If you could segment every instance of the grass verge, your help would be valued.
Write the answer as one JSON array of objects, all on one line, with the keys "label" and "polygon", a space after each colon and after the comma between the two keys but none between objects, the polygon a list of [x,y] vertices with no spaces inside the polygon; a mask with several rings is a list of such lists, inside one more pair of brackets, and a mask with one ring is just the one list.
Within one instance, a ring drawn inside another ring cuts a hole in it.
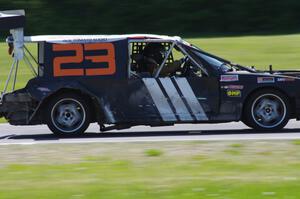
[{"label": "grass verge", "polygon": [[[54,198],[58,199],[73,198],[101,198],[112,199],[121,198],[125,199],[130,198],[196,198],[238,199],[251,198],[261,199],[276,198],[299,198],[300,180],[300,148],[291,141],[252,141],[241,143],[242,147],[235,147],[237,143],[227,142],[204,142],[140,143],[88,144],[41,145],[23,146],[0,146],[0,198]],[[144,152],[150,150],[163,151],[163,155],[159,155],[154,158]],[[240,153],[229,153],[225,151],[234,149]]]}]

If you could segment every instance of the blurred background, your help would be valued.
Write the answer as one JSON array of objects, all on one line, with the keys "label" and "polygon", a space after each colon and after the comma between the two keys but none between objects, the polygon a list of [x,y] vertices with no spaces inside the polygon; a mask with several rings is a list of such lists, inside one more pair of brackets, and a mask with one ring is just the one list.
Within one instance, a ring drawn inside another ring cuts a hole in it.
[{"label": "blurred background", "polygon": [[185,37],[229,35],[272,34],[293,33],[300,30],[300,0],[225,0],[178,0],[174,1],[166,0],[154,0],[150,1],[142,0],[132,0],[128,1],[120,0],[62,0],[58,1],[48,0],[0,0],[0,6],[1,10],[14,9],[25,9],[27,18],[26,33],[29,34],[113,34],[136,33],[153,33],[175,35],[180,35]]}]

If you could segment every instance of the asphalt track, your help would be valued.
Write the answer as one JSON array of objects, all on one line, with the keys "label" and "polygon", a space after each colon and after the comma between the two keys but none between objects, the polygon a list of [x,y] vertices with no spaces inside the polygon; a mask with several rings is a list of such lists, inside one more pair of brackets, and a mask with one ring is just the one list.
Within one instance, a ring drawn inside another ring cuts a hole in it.
[{"label": "asphalt track", "polygon": [[259,132],[249,128],[240,122],[236,122],[221,124],[189,124],[161,127],[153,127],[139,126],[123,130],[116,130],[100,133],[99,126],[95,124],[91,124],[84,136],[77,138],[59,138],[53,135],[46,125],[30,126],[12,126],[8,124],[0,124],[0,145],[6,145],[19,144],[23,145],[40,144],[82,143],[107,143],[130,142],[148,142],[171,141],[191,141],[195,140],[204,141],[219,141],[242,140],[285,140],[300,139],[300,121],[291,120],[286,127],[286,128],[278,132]]}]

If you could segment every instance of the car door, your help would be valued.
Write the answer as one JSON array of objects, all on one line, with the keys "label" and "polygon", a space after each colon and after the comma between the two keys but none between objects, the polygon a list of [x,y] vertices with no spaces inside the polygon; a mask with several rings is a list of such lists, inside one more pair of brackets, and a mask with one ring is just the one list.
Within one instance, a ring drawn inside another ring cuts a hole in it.
[{"label": "car door", "polygon": [[[204,113],[208,119],[209,120],[211,120],[213,115],[218,115],[219,113],[220,104],[220,100],[219,81],[217,77],[214,77],[207,76],[203,77],[186,77],[181,86],[182,87],[184,87],[189,90],[184,92],[186,93],[182,97],[191,103],[190,104],[199,104],[202,108]],[[200,114],[202,110],[194,108],[194,115],[199,114]],[[201,118],[196,118],[197,121],[202,121],[203,119]],[[187,88],[188,86],[184,86],[188,83],[190,87],[190,89]]]},{"label": "car door", "polygon": [[130,116],[131,120],[136,121],[156,122],[160,121],[166,123],[177,123],[192,122],[209,121],[210,115],[218,113],[219,108],[219,83],[217,77],[203,76],[200,68],[194,66],[193,62],[186,62],[186,67],[190,70],[182,70],[184,67],[177,71],[168,70],[172,67],[176,67],[174,60],[170,63],[160,65],[163,67],[169,67],[169,69],[155,75],[150,75],[146,77],[137,77],[129,79],[129,106],[128,106],[131,112]]},{"label": "car door", "polygon": [[146,77],[148,78],[134,79],[130,80],[128,93],[128,110],[130,113],[130,120],[137,122],[144,123],[162,122],[167,123],[178,123],[193,122],[208,121],[211,114],[215,113],[218,109],[218,101],[219,99],[217,78],[201,77],[195,77],[191,78],[183,77],[158,77],[160,78]]}]

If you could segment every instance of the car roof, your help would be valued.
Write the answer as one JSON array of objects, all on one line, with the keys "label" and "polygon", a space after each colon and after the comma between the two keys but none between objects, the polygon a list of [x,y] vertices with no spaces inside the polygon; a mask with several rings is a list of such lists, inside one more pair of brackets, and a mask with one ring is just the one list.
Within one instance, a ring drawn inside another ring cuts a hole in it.
[{"label": "car roof", "polygon": [[178,41],[182,41],[181,37],[175,36],[156,35],[152,34],[126,34],[122,35],[47,35],[29,36],[25,36],[24,38],[24,42],[28,43],[35,42],[42,42],[59,43],[63,43],[82,42],[110,42],[127,39],[134,40],[157,40]]}]

